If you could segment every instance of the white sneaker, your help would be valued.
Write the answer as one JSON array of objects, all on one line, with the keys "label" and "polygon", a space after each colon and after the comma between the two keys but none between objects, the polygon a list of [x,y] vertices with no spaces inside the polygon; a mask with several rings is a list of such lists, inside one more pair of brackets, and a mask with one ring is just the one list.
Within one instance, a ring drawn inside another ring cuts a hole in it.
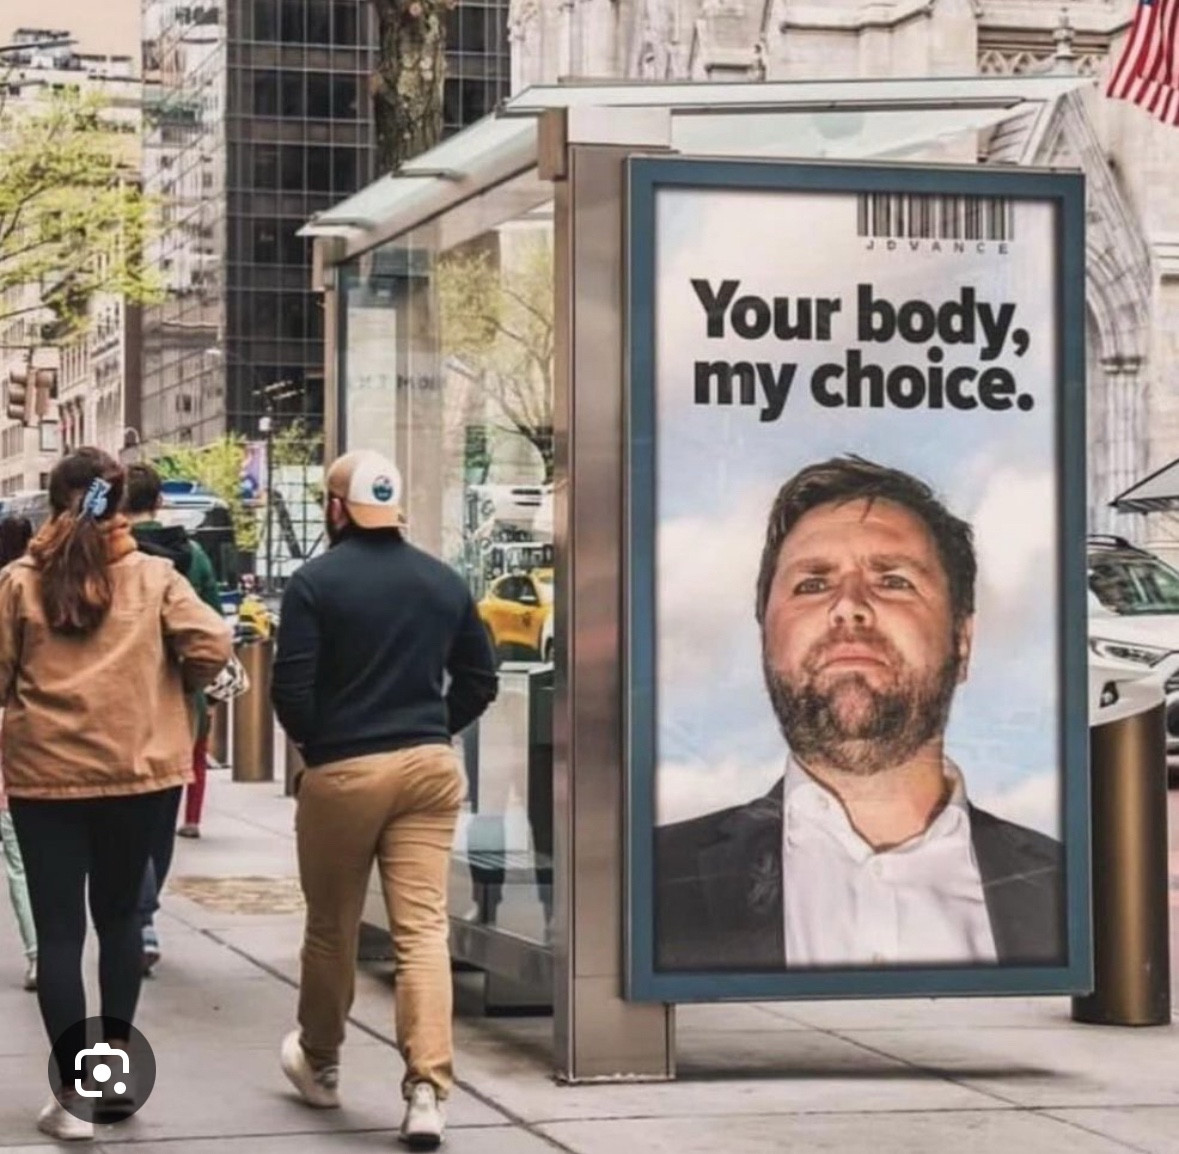
[{"label": "white sneaker", "polygon": [[438,1102],[435,1087],[429,1083],[419,1082],[413,1086],[400,1132],[400,1141],[412,1150],[435,1150],[441,1145],[444,1128],[444,1118],[442,1109]]},{"label": "white sneaker", "polygon": [[295,1029],[284,1038],[281,1049],[281,1062],[283,1071],[306,1103],[316,1108],[325,1109],[339,1108],[340,1104],[338,1093],[338,1066],[333,1065],[316,1070],[312,1067],[300,1042],[300,1033]]},{"label": "white sneaker", "polygon": [[94,1128],[92,1123],[78,1118],[67,1111],[54,1097],[43,1109],[38,1118],[37,1126],[40,1131],[55,1139],[68,1141],[79,1140],[92,1140],[94,1136]]}]

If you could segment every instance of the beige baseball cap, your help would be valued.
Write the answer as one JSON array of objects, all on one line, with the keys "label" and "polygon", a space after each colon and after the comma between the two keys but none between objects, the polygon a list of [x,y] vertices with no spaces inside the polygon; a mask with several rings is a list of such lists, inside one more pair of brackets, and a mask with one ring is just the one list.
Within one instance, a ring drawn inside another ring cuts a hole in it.
[{"label": "beige baseball cap", "polygon": [[398,469],[387,457],[373,450],[359,450],[344,454],[331,465],[327,477],[327,489],[329,494],[342,500],[350,516],[357,526],[364,529],[403,528],[406,523],[401,508],[402,492],[402,480]]}]

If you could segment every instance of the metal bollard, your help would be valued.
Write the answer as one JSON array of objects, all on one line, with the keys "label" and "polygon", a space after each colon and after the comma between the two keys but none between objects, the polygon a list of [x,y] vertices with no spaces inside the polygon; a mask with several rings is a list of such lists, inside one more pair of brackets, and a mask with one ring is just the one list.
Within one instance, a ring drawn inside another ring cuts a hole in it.
[{"label": "metal bollard", "polygon": [[292,798],[295,794],[295,783],[298,775],[305,770],[305,764],[298,749],[288,736],[285,740],[285,752],[284,795]]},{"label": "metal bollard", "polygon": [[268,782],[274,780],[274,731],[273,710],[270,699],[273,642],[268,639],[246,642],[238,648],[238,656],[250,680],[250,689],[234,701],[233,723],[232,780],[236,782]]},{"label": "metal bollard", "polygon": [[1072,1018],[1081,1023],[1126,1026],[1168,1025],[1171,1018],[1169,940],[1169,876],[1167,821],[1168,802],[1165,751],[1165,708],[1163,703],[1090,729],[1092,775],[1094,974],[1094,993],[1072,1000]]},{"label": "metal bollard", "polygon": [[229,765],[229,703],[209,703],[210,716],[209,753],[211,758],[220,766]]}]

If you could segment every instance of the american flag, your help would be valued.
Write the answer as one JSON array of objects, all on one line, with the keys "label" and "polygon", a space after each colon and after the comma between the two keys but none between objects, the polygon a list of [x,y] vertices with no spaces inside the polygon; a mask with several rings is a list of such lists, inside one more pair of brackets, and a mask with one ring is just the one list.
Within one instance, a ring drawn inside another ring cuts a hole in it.
[{"label": "american flag", "polygon": [[1128,100],[1142,107],[1167,124],[1179,125],[1179,0],[1139,0],[1125,47],[1114,68],[1106,92],[1111,98]]}]

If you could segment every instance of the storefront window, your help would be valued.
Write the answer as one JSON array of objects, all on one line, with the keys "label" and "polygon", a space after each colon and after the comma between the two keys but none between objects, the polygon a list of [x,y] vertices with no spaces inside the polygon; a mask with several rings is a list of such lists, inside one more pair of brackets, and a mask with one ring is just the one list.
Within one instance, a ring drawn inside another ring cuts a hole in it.
[{"label": "storefront window", "polygon": [[404,476],[410,540],[449,563],[466,578],[500,661],[500,697],[461,741],[470,789],[469,805],[457,832],[451,886],[451,913],[535,941],[546,941],[551,925],[552,782],[551,731],[554,583],[552,507],[554,320],[552,189],[529,174],[490,191],[418,230],[358,259],[346,270],[343,333],[343,436],[345,448],[371,447],[392,454]]}]

